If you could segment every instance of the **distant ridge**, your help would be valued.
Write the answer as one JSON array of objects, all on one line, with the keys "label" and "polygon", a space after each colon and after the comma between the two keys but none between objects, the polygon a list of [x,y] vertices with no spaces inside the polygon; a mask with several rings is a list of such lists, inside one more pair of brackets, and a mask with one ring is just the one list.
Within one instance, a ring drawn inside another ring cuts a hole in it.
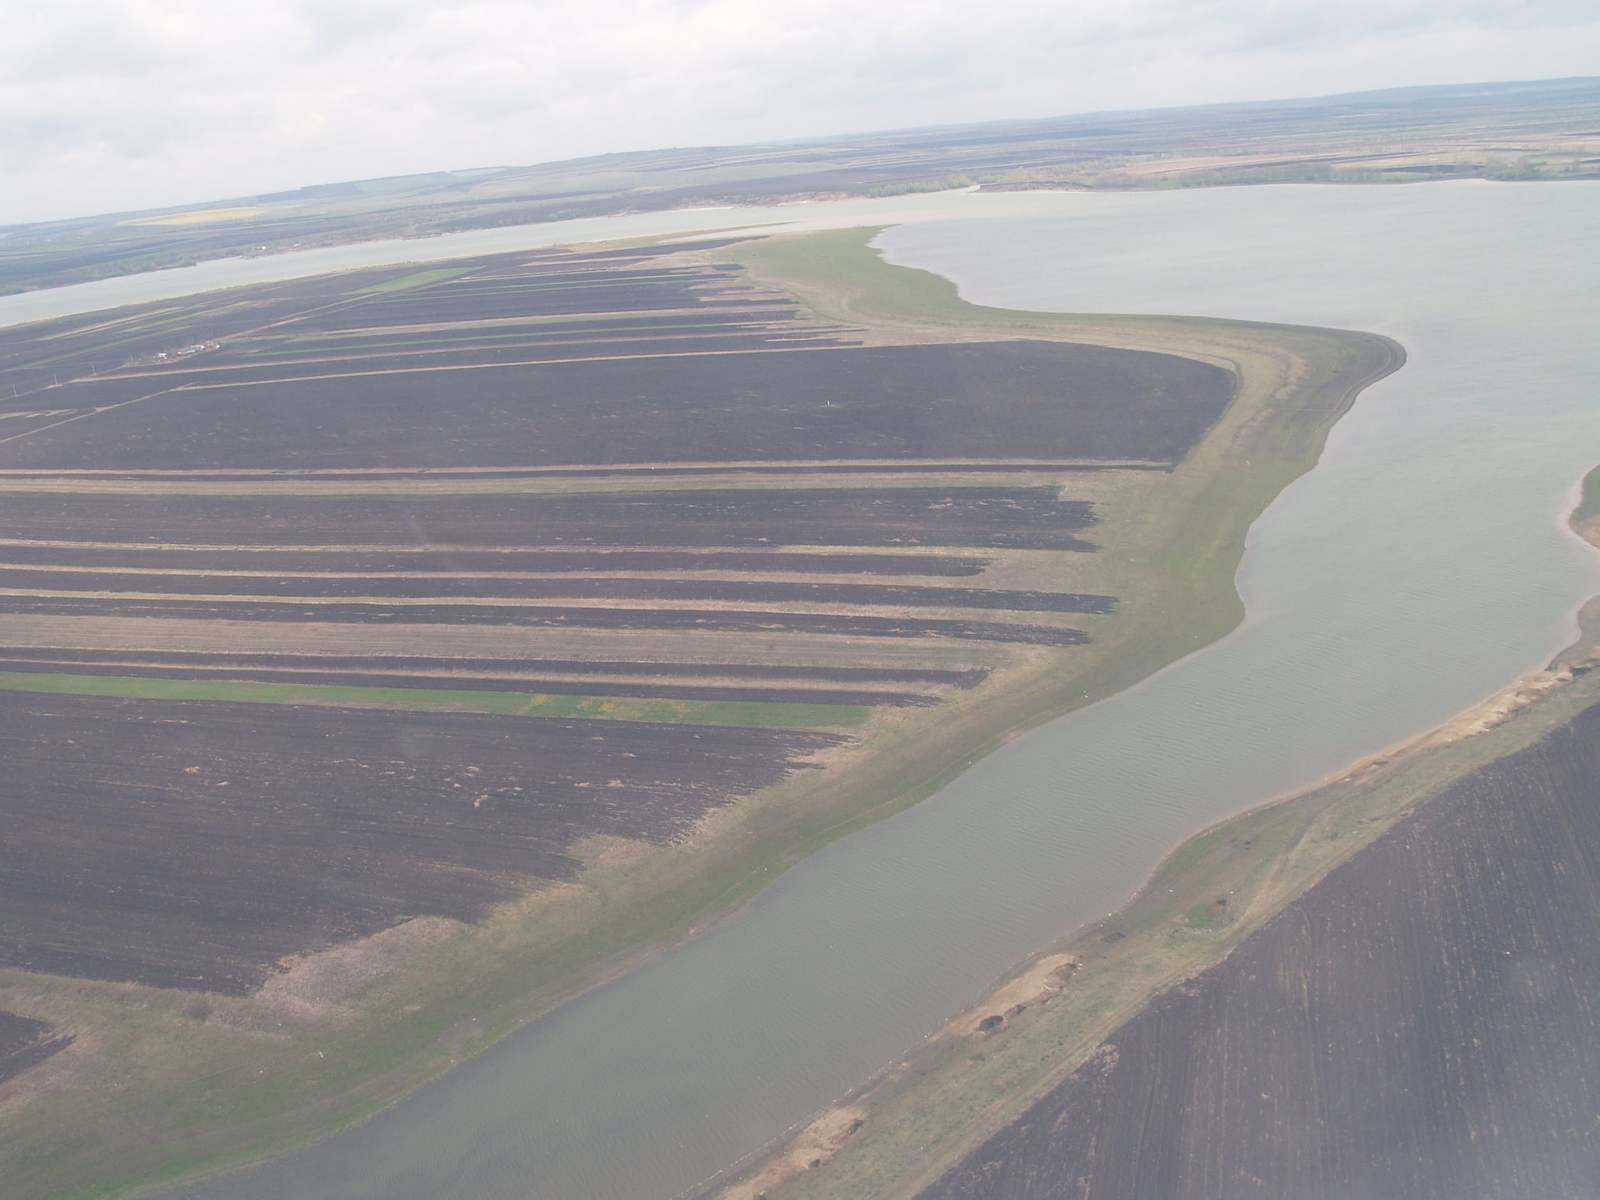
[{"label": "distant ridge", "polygon": [[1124,189],[1278,182],[1395,182],[1456,178],[1527,180],[1600,178],[1600,75],[1546,80],[1414,86],[1295,99],[1105,112],[859,133],[822,138],[628,152],[520,166],[496,166],[328,183],[184,206],[0,227],[0,295],[244,254],[264,254],[352,242],[712,204],[757,204],[811,197],[880,196],[972,186],[993,190],[1060,188]]}]

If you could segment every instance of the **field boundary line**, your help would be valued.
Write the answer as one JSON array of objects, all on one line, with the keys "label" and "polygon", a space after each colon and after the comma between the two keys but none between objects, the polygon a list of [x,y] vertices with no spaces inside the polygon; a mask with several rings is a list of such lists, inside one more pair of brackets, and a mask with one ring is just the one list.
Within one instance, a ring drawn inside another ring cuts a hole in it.
[{"label": "field boundary line", "polygon": [[160,390],[109,405],[88,409],[73,416],[20,433],[0,438],[0,445],[14,442],[57,427],[93,416],[130,406],[176,390],[172,388],[165,388]]}]

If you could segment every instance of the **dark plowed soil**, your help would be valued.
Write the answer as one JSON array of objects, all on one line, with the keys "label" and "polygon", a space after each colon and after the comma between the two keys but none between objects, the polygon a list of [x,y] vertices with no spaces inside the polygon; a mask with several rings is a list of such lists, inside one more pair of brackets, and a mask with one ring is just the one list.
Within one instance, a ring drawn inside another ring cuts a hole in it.
[{"label": "dark plowed soil", "polygon": [[735,573],[806,573],[969,577],[981,574],[991,560],[979,557],[927,554],[855,554],[659,551],[424,551],[390,550],[297,552],[263,548],[239,551],[204,549],[154,550],[132,544],[116,548],[0,545],[0,562],[10,563],[190,570],[273,570],[281,572],[417,571],[422,572],[517,571],[535,572],[716,571]]},{"label": "dark plowed soil", "polygon": [[49,1023],[0,1010],[0,1085],[21,1074],[72,1043],[75,1039],[69,1035],[53,1036],[53,1028]]},{"label": "dark plowed soil", "polygon": [[[786,320],[796,311],[783,297],[742,295],[730,300],[718,292],[729,280],[726,268],[655,268],[641,255],[631,264],[595,256],[564,255],[564,263],[606,268],[606,272],[563,281],[551,277],[552,262],[536,262],[524,256],[493,256],[448,264],[453,270],[499,271],[505,278],[461,286],[452,281],[369,295],[363,289],[415,277],[415,265],[376,268],[213,293],[0,330],[0,380],[9,399],[13,391],[48,395],[56,406],[105,404],[123,382],[91,377],[122,369],[200,366],[239,360],[253,349],[284,350],[297,335],[338,328],[337,340],[362,341],[373,326],[465,318],[471,321],[494,315],[495,308],[516,315],[570,312],[578,314],[559,325],[600,326],[617,317],[630,324],[673,325],[723,321]],[[457,336],[470,339],[513,329],[480,327],[443,331],[372,330],[380,337],[398,341]],[[531,333],[558,332],[543,323],[514,327]],[[587,311],[574,302],[603,300]],[[199,345],[207,348],[197,355],[181,351]],[[697,309],[695,313],[668,313],[669,308]],[[152,235],[170,239],[171,229]]]},{"label": "dark plowed soil", "polygon": [[877,545],[1064,549],[1092,549],[1078,534],[1094,523],[1092,502],[1060,499],[1055,488],[903,488],[733,489],[569,495],[498,495],[363,497],[41,494],[5,496],[7,536],[47,539],[128,540],[237,545],[505,545],[688,546]]},{"label": "dark plowed soil", "polygon": [[155,600],[0,595],[0,613],[136,617],[172,619],[344,622],[378,625],[397,624],[505,625],[523,627],[732,631],[755,633],[801,633],[859,637],[968,639],[1003,643],[1054,646],[1082,645],[1089,636],[1075,628],[949,618],[922,618],[751,610],[611,608],[544,605],[407,604],[402,606],[338,602]]},{"label": "dark plowed soil", "polygon": [[[919,707],[985,680],[999,647],[946,642],[938,654],[970,669],[871,665],[934,658],[929,638],[1070,648],[1087,639],[1055,614],[1111,614],[1114,598],[1042,589],[982,589],[994,550],[1093,552],[1094,502],[1075,486],[1111,469],[1169,470],[1215,423],[1233,392],[1227,372],[1171,356],[1039,341],[863,348],[860,329],[816,323],[788,297],[755,287],[732,265],[686,264],[649,249],[585,254],[557,250],[371,270],[204,295],[0,331],[0,412],[40,414],[0,421],[0,470],[39,471],[39,490],[0,492],[1,591],[0,613],[84,617],[50,624],[61,649],[0,649],[0,672],[256,680],[382,687]],[[837,739],[800,732],[0,693],[0,966],[245,993],[282,958],[429,914],[471,919],[532,883],[571,877],[573,841],[595,832],[670,841],[709,808],[776,782]],[[440,658],[423,625],[571,629],[576,655],[621,629],[661,642],[645,659],[680,659],[673,634],[713,630],[731,663]],[[224,628],[194,641],[194,620],[414,625],[405,656],[220,654],[164,649],[170,630],[188,646],[227,645]],[[101,618],[174,618],[141,624],[140,647],[98,652]],[[238,495],[183,494],[141,470],[177,471],[195,487],[244,483]],[[588,492],[517,493],[522,476],[579,478]],[[507,491],[449,495],[441,467]],[[128,237],[156,249],[178,233],[129,227]],[[726,471],[738,479],[692,479],[689,491],[649,483]],[[343,497],[294,489],[345,485]],[[187,231],[199,251],[217,231]]]},{"label": "dark plowed soil", "polygon": [[[1040,460],[977,460],[954,458],[936,462],[780,463],[737,464],[729,463],[696,466],[626,465],[603,467],[513,467],[473,470],[466,476],[471,479],[544,479],[595,478],[644,479],[714,475],[888,475],[949,474],[967,475],[1037,473],[1049,475],[1114,471],[1171,471],[1171,464],[1116,460],[1094,463]],[[196,482],[243,482],[260,484],[264,479],[281,482],[287,479],[304,479],[322,482],[365,482],[424,479],[434,480],[457,478],[449,468],[419,467],[396,469],[293,471],[285,469],[268,471],[239,469],[183,472],[184,480]],[[137,470],[75,469],[70,472],[73,479],[136,479],[144,476]]]},{"label": "dark plowed soil", "polygon": [[622,311],[640,312],[696,306],[714,308],[717,302],[707,303],[693,286],[703,278],[698,273],[661,271],[629,279],[625,277],[595,277],[592,282],[574,281],[562,285],[491,288],[444,286],[374,297],[362,303],[314,317],[297,325],[297,329],[316,331],[352,329],[379,324],[405,324]]},{"label": "dark plowed soil", "polygon": [[767,323],[781,324],[795,312],[792,305],[753,305],[750,312],[718,317],[715,313],[653,313],[555,321],[506,326],[449,326],[427,329],[398,329],[370,328],[362,331],[310,336],[277,333],[231,343],[229,351],[215,356],[215,361],[253,361],[326,352],[382,350],[407,351],[415,348],[518,343],[532,345],[555,341],[649,336],[653,334],[703,334],[760,331]]},{"label": "dark plowed soil", "polygon": [[288,669],[208,668],[179,665],[131,665],[107,666],[0,658],[0,673],[48,673],[99,676],[107,675],[194,680],[247,680],[269,682],[336,685],[342,687],[397,688],[726,701],[786,702],[897,707],[927,707],[937,703],[937,697],[926,693],[786,687],[727,686],[704,684],[669,684],[529,678],[516,679]]},{"label": "dark plowed soil", "polygon": [[706,663],[495,658],[457,658],[418,656],[356,656],[293,654],[235,654],[183,651],[48,649],[0,646],[0,656],[44,662],[140,662],[154,659],[179,664],[244,667],[274,666],[323,670],[391,671],[444,670],[471,672],[511,671],[641,676],[770,679],[810,681],[947,685],[971,689],[988,677],[987,669],[965,669],[811,666],[750,663]]},{"label": "dark plowed soil", "polygon": [[[13,399],[8,397],[5,408],[13,412],[33,409],[65,410],[62,415],[68,415],[158,394],[171,388],[174,382],[165,378],[139,377],[64,382],[58,387]],[[22,432],[19,417],[0,424],[7,435]],[[52,436],[64,437],[66,431]]]},{"label": "dark plowed soil", "polygon": [[629,358],[792,348],[796,343],[845,346],[853,343],[836,337],[796,333],[738,331],[695,336],[533,344],[495,345],[423,352],[407,349],[389,351],[358,348],[339,350],[318,346],[305,348],[281,361],[241,359],[166,373],[129,376],[144,383],[146,392],[168,387],[188,389],[226,387],[320,376],[420,370],[440,370],[452,367],[622,357]]},{"label": "dark plowed soil", "polygon": [[75,410],[67,409],[39,411],[35,413],[21,408],[15,408],[12,412],[25,415],[9,415],[0,421],[0,438],[17,437],[58,423],[72,418],[75,414]]},{"label": "dark plowed soil", "polygon": [[304,577],[271,575],[135,574],[15,569],[0,568],[0,589],[82,592],[122,592],[206,596],[236,595],[323,598],[378,596],[395,598],[646,599],[786,604],[801,603],[924,608],[959,608],[1030,612],[1106,614],[1115,609],[1114,597],[1089,594],[898,585],[769,581],[604,578],[509,579],[492,576],[437,577],[343,576]]},{"label": "dark plowed soil", "polygon": [[922,1195],[925,1200],[1030,1200],[1068,1196],[1096,1200],[1466,1200],[1587,1200],[1600,1194],[1600,796],[1600,707],[1527,750],[1501,760],[1454,785],[1332,874],[1207,974],[1164,995],[1115,1033],[1092,1061]]},{"label": "dark plowed soil", "polygon": [[[94,417],[70,434],[47,431],[0,447],[0,466],[46,468],[109,465],[145,468],[558,465],[720,460],[883,458],[1130,458],[1176,461],[1212,426],[1232,396],[1232,376],[1216,367],[1164,355],[1055,343],[1014,341],[988,344],[836,349],[390,374],[170,393]],[[461,313],[430,311],[430,320],[478,315]]]},{"label": "dark plowed soil", "polygon": [[470,919],[534,881],[568,879],[577,867],[567,851],[583,835],[606,834],[665,842],[683,835],[707,809],[784,778],[805,754],[840,743],[836,736],[789,731],[219,704],[11,695],[0,698],[0,817],[6,836],[0,843],[0,964],[36,970],[243,994],[261,983],[281,956],[380,930],[421,913]]}]

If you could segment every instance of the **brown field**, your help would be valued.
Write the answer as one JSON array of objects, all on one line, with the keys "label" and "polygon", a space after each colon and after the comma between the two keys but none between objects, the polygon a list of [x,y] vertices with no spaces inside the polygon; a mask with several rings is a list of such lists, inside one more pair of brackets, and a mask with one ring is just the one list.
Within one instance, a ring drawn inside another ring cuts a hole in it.
[{"label": "brown field", "polygon": [[842,738],[821,733],[476,715],[371,712],[342,708],[20,694],[0,703],[0,735],[9,769],[0,792],[9,832],[0,859],[7,908],[0,966],[238,995],[257,990],[290,955],[317,952],[424,915],[473,920],[537,884],[569,880],[580,868],[571,848],[593,835],[661,843],[684,837],[710,808],[775,782]]},{"label": "brown field", "polygon": [[[1325,786],[1223,822],[1175,849],[1133,903],[1036,959],[930,1043],[850,1097],[858,1134],[812,1171],[787,1174],[768,1191],[774,1200],[867,1195],[947,1200],[1073,1196],[1096,1198],[1350,1197],[1593,1196],[1600,1185],[1600,1046],[1593,996],[1600,982],[1600,597],[1580,613],[1581,639],[1553,661],[1427,734],[1359,763]],[[1598,546],[1597,472],[1588,479],[1573,527]],[[1029,986],[1045,971],[1051,988]]]},{"label": "brown field", "polygon": [[[9,746],[0,809],[11,831],[0,857],[0,1008],[50,1024],[62,1050],[2,1085],[17,1137],[0,1162],[23,1196],[88,1185],[113,1189],[243,1158],[353,1119],[753,890],[806,850],[912,798],[1011,729],[1120,686],[1214,636],[1235,618],[1229,562],[1252,513],[1304,467],[1355,390],[1399,363],[1392,343],[1346,335],[1150,320],[1087,328],[1072,319],[875,314],[828,307],[806,283],[765,284],[722,249],[636,248],[469,259],[445,268],[371,270],[0,332],[0,375],[28,423],[0,446],[7,525],[0,546],[0,736]],[[175,1133],[154,1138],[117,1098],[137,1094]]]}]

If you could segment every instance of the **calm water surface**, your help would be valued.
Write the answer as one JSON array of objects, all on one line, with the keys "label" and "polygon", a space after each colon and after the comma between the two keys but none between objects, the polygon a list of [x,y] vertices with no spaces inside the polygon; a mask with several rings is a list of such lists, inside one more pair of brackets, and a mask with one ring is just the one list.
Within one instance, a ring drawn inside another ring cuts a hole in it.
[{"label": "calm water surface", "polygon": [[1196,313],[1354,327],[1396,336],[1411,354],[1405,370],[1369,391],[1336,430],[1321,467],[1288,490],[1252,531],[1239,581],[1250,616],[1235,635],[1111,700],[1047,726],[978,765],[931,800],[816,854],[713,933],[513,1037],[364,1127],[257,1171],[188,1192],[214,1200],[593,1197],[623,1200],[670,1197],[780,1133],[919,1040],[1030,950],[1118,905],[1182,835],[1446,718],[1567,642],[1576,603],[1600,589],[1597,564],[1559,522],[1573,483],[1600,458],[1600,186],[1561,185],[1264,188],[1141,195],[942,198],[879,239],[891,260],[948,274],[973,301],[1039,309]]},{"label": "calm water surface", "polygon": [[396,238],[288,252],[257,257],[215,259],[190,266],[117,277],[50,289],[0,296],[0,327],[245,285],[268,283],[345,270],[410,262],[425,262],[642,236],[692,235],[711,230],[782,226],[788,229],[873,225],[945,215],[951,203],[971,199],[963,193],[936,193],[927,195],[819,203],[693,208],[465,231],[422,238]]}]

